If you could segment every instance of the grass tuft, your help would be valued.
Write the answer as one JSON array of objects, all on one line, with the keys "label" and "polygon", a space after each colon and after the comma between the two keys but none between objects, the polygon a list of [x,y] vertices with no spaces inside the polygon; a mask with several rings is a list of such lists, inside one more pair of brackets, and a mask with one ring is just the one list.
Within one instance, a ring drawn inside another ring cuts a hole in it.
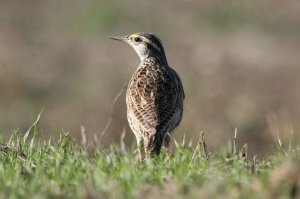
[{"label": "grass tuft", "polygon": [[231,144],[227,147],[212,153],[207,151],[204,133],[202,132],[196,146],[194,146],[184,138],[180,143],[175,140],[175,148],[173,154],[164,149],[160,156],[147,163],[139,163],[133,151],[127,148],[124,144],[125,130],[122,134],[120,146],[112,145],[106,149],[95,145],[77,144],[68,133],[63,132],[57,141],[38,139],[38,125],[42,111],[36,120],[24,134],[16,130],[7,142],[2,141],[0,151],[0,198],[171,198],[200,198],[250,198],[298,198],[299,194],[300,169],[299,165],[300,157],[300,145],[289,144],[286,150],[279,137],[273,154],[260,160],[256,156],[250,157],[247,153],[247,144],[242,145],[239,150],[238,146],[237,131],[235,131]]}]

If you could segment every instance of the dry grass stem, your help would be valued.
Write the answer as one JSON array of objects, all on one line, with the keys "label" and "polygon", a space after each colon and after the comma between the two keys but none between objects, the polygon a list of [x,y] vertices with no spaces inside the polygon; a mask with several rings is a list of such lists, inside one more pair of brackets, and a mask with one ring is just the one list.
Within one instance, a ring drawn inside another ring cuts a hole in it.
[{"label": "dry grass stem", "polygon": [[126,89],[127,85],[127,81],[125,81],[122,86],[122,87],[115,97],[111,104],[111,107],[110,116],[107,122],[106,123],[106,124],[101,132],[100,137],[101,140],[102,138],[105,134],[109,128],[113,119],[114,115],[114,111],[115,105],[119,99],[124,90]]}]

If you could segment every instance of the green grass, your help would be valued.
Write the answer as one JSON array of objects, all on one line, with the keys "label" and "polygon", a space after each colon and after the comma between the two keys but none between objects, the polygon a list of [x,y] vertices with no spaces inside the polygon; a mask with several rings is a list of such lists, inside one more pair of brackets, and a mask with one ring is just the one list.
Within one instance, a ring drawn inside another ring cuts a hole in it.
[{"label": "green grass", "polygon": [[192,147],[190,143],[186,143],[184,140],[180,143],[175,142],[175,148],[173,153],[162,152],[161,156],[146,163],[139,163],[133,150],[111,145],[108,149],[97,145],[88,146],[75,143],[68,134],[63,133],[57,142],[41,140],[37,138],[39,116],[36,121],[23,136],[17,131],[13,133],[10,140],[6,143],[2,142],[0,153],[0,198],[7,198],[275,198],[288,198],[299,197],[299,184],[300,174],[299,170],[300,150],[299,146],[292,146],[285,150],[282,145],[278,145],[273,154],[259,160],[255,157],[247,157],[245,150],[239,152],[234,144],[217,152],[206,154],[203,146],[204,141],[200,139],[196,146]]}]

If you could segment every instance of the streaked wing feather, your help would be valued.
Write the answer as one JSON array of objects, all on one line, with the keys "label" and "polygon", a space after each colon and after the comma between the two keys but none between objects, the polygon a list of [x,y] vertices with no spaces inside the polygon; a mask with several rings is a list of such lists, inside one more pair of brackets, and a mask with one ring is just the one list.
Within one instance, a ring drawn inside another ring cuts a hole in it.
[{"label": "streaked wing feather", "polygon": [[179,77],[177,73],[172,69],[168,67],[164,68],[149,66],[147,67],[143,67],[137,70],[133,76],[128,89],[127,98],[127,104],[130,110],[133,114],[136,120],[142,128],[146,130],[150,133],[155,133],[165,129],[165,125],[169,124],[169,122],[173,117],[175,113],[182,108],[182,102],[184,95],[181,82]]}]

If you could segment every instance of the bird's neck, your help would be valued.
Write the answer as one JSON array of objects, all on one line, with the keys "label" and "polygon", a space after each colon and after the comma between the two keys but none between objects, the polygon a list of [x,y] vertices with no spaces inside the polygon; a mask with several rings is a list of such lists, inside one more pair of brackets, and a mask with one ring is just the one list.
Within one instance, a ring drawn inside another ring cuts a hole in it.
[{"label": "bird's neck", "polygon": [[143,65],[147,64],[145,65],[151,64],[158,65],[162,67],[168,67],[168,64],[166,58],[157,57],[151,56],[147,56],[149,57],[146,57],[142,59],[141,60],[141,64],[139,65]]}]

